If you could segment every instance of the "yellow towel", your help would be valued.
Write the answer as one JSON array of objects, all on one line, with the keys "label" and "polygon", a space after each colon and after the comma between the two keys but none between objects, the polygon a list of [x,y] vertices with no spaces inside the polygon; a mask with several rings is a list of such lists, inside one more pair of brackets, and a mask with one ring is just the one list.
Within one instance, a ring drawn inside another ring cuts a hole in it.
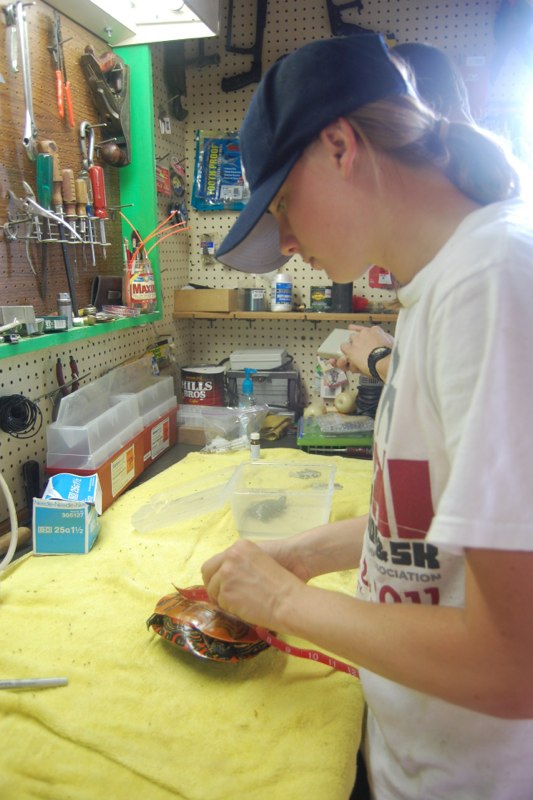
[{"label": "yellow towel", "polygon": [[[0,691],[0,797],[4,800],[208,800],[289,800],[346,800],[352,786],[363,706],[359,683],[353,678],[322,665],[288,656],[272,648],[254,658],[236,665],[202,661],[169,644],[145,627],[159,597],[172,590],[172,584],[187,586],[200,582],[200,568],[205,559],[232,543],[237,536],[229,507],[145,535],[132,530],[131,514],[147,502],[152,495],[207,472],[248,459],[248,454],[209,455],[196,452],[146,483],[123,495],[104,515],[101,534],[89,555],[29,556],[14,563],[0,582],[0,679],[68,676],[69,686],[37,691]],[[344,486],[335,493],[332,519],[364,512],[368,506],[371,466],[366,462],[335,458],[338,484]],[[268,459],[309,463],[323,459],[293,450],[277,449],[268,453]],[[352,593],[355,573],[342,573],[323,578],[319,584]]]}]

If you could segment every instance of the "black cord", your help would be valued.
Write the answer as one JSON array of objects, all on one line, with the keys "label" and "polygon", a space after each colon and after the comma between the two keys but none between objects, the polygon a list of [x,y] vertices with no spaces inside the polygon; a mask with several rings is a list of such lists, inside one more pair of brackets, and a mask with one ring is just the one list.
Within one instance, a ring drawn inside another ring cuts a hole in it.
[{"label": "black cord", "polygon": [[36,435],[40,430],[42,426],[42,413],[37,404],[22,395],[12,395],[10,396],[0,397],[0,429],[15,438],[22,439],[27,439]]}]

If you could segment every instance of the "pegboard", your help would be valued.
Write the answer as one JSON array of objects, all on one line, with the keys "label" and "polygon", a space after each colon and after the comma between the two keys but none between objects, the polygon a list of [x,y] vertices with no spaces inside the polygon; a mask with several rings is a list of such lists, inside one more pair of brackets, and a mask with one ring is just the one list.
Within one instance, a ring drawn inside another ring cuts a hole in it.
[{"label": "pegboard", "polygon": [[[123,362],[143,354],[149,345],[168,335],[176,337],[176,357],[184,364],[189,346],[189,330],[187,326],[175,327],[172,318],[173,289],[187,280],[189,243],[188,232],[160,243],[160,259],[163,317],[158,322],[69,343],[66,337],[65,345],[28,354],[0,359],[0,396],[20,394],[31,400],[37,400],[43,416],[43,426],[36,436],[21,441],[0,430],[0,469],[13,496],[21,524],[27,524],[28,518],[21,466],[29,460],[39,463],[42,485],[45,481],[46,427],[51,421],[56,387],[55,366],[57,358],[61,358],[67,381],[70,374],[68,365],[71,354],[76,359],[83,385]],[[32,76],[35,68],[35,83],[45,82],[47,101],[37,88],[33,89],[37,125],[47,138],[57,139],[63,167],[81,164],[77,133],[58,121],[52,59],[46,48],[52,16],[51,8],[39,0],[28,8],[28,26],[31,39],[40,41],[43,51],[32,48]],[[0,106],[2,113],[0,130],[0,224],[5,221],[6,189],[11,188],[19,192],[24,179],[34,184],[34,167],[21,148],[22,123],[20,118],[21,75],[10,76],[5,31],[0,46],[0,73],[6,84],[0,84]],[[105,52],[107,45],[62,15],[62,25],[70,79],[73,87],[74,113],[77,126],[83,118],[93,122],[95,113],[90,103],[77,61],[87,43],[92,43],[97,54]],[[15,268],[12,254],[0,249],[0,297],[2,303],[34,304],[37,312],[42,311],[36,284],[23,255]],[[154,87],[154,108],[142,109],[154,122],[157,157],[171,152],[180,157],[184,155],[185,127],[173,121],[170,134],[162,137],[156,122],[159,105],[167,102],[167,94],[160,80]],[[106,223],[109,229],[108,240],[114,242],[106,260],[99,259],[97,273],[121,274],[122,260],[120,221]],[[118,204],[118,170],[105,166],[108,204]],[[161,70],[161,46],[153,45],[152,52],[154,74]],[[158,197],[158,212],[161,223],[167,215],[168,198]],[[49,286],[49,296],[54,303],[56,292],[66,288],[63,283],[55,284],[52,274]],[[3,494],[0,498],[0,531],[8,516]],[[64,279],[64,270],[59,256],[54,268],[57,281]],[[87,289],[94,273],[86,272],[79,264],[79,277],[87,282]],[[80,287],[80,301],[89,298]],[[7,156],[15,141],[15,156]],[[13,293],[7,297],[7,288]]]}]

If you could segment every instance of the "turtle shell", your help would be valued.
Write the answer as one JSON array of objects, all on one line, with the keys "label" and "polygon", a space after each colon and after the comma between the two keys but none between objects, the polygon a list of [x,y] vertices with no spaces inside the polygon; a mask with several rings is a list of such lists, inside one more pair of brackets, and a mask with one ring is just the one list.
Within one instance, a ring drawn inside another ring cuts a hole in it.
[{"label": "turtle shell", "polygon": [[201,658],[217,661],[236,662],[253,657],[270,646],[259,637],[253,628],[238,618],[223,611],[209,601],[203,586],[194,586],[187,589],[179,589],[174,593],[164,596],[159,600],[153,613],[147,621],[147,627],[152,629],[163,638],[181,648]]}]

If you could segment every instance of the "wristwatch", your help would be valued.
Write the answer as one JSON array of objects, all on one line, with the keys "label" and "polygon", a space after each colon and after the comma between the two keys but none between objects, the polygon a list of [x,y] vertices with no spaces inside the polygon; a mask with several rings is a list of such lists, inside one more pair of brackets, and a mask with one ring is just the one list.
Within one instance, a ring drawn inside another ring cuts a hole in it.
[{"label": "wristwatch", "polygon": [[392,351],[391,348],[384,346],[378,346],[371,351],[368,357],[367,364],[370,375],[375,379],[383,383],[383,378],[379,374],[376,368],[376,365],[378,361],[390,355]]}]

